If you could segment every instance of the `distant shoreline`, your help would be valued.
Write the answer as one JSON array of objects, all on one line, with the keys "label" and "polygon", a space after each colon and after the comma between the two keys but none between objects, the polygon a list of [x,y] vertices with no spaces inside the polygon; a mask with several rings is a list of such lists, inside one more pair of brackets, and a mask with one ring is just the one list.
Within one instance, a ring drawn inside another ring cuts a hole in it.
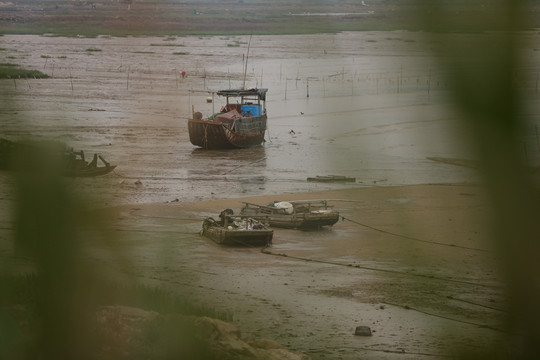
[{"label": "distant shoreline", "polygon": [[[127,36],[206,36],[267,35],[334,33],[349,31],[446,31],[470,33],[492,30],[504,30],[505,22],[500,20],[503,16],[493,7],[480,7],[456,4],[451,11],[440,12],[436,6],[426,7],[396,0],[384,2],[368,1],[342,1],[338,6],[333,2],[317,2],[310,4],[298,1],[280,2],[255,2],[245,3],[241,0],[236,3],[208,0],[198,3],[163,3],[158,6],[152,2],[77,2],[61,0],[49,3],[30,1],[22,3],[1,3],[0,10],[3,14],[0,20],[0,34],[50,34],[69,37],[94,37],[105,35],[118,37]],[[518,30],[531,30],[540,28],[540,5],[529,5],[523,13]],[[434,16],[445,20],[441,22],[432,21]]]}]

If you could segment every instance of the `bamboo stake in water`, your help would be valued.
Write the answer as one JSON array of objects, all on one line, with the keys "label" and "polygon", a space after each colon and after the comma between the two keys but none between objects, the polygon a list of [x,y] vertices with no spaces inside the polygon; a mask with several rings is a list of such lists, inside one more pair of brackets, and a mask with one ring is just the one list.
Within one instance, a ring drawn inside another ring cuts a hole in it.
[{"label": "bamboo stake in water", "polygon": [[70,79],[72,93],[74,90],[72,78],[71,68],[71,66],[69,69],[70,75]]},{"label": "bamboo stake in water", "polygon": [[126,85],[126,89],[129,89],[129,81],[130,69],[130,65],[128,68],[127,74]]}]

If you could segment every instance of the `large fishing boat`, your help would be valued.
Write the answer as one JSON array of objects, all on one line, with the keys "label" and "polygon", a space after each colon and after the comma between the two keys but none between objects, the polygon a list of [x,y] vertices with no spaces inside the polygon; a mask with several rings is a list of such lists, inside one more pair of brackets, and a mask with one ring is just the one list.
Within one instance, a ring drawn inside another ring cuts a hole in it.
[{"label": "large fishing boat", "polygon": [[231,89],[218,91],[216,95],[226,97],[226,104],[222,106],[221,111],[203,119],[202,112],[193,112],[193,117],[188,122],[189,137],[192,144],[207,149],[215,149],[242,148],[256,146],[263,143],[266,129],[267,118],[266,107],[266,93],[268,89],[261,89],[255,88],[251,89]]}]

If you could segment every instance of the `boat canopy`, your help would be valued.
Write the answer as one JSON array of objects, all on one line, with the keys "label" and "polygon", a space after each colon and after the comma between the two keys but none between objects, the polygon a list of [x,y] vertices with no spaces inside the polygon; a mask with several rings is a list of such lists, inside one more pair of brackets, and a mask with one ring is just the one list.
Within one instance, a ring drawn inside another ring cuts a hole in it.
[{"label": "boat canopy", "polygon": [[265,88],[257,89],[259,88],[254,88],[250,89],[233,89],[221,90],[216,93],[220,96],[233,97],[256,96],[258,96],[259,99],[265,101],[266,99],[266,92],[269,90]]}]

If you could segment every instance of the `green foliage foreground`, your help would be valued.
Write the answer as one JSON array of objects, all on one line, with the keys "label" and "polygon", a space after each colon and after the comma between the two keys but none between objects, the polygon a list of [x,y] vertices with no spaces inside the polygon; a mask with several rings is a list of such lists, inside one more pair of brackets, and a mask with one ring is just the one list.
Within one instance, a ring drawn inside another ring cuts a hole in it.
[{"label": "green foliage foreground", "polygon": [[[113,238],[104,235],[102,218],[83,210],[85,202],[64,183],[55,153],[66,145],[56,142],[40,142],[39,151],[26,151],[27,147],[9,153],[10,159],[20,166],[14,175],[16,185],[14,211],[12,254],[4,254],[7,261],[0,264],[0,359],[158,359],[173,358],[210,359],[206,339],[198,332],[191,315],[206,316],[229,321],[232,317],[230,313],[220,313],[212,309],[191,304],[178,296],[165,290],[137,284],[136,279],[124,279],[121,284],[110,281],[110,274],[102,272],[85,252],[85,241],[107,244],[107,250],[118,255],[122,251],[115,247]],[[24,271],[16,266],[5,265],[11,261],[24,264]],[[28,147],[38,143],[27,140]]]},{"label": "green foliage foreground", "polygon": [[[86,358],[114,359],[119,357],[119,352],[129,355],[129,359],[164,359],[174,355],[187,355],[194,359],[210,359],[214,357],[207,351],[205,340],[199,337],[193,326],[181,316],[207,316],[227,321],[232,321],[232,314],[219,312],[214,309],[194,305],[163,289],[140,285],[127,286],[114,283],[109,283],[101,286],[99,306],[115,304],[134,307],[167,315],[160,315],[142,322],[138,325],[129,324],[119,316],[109,315],[106,326],[99,326],[97,313],[89,316],[93,320],[75,319],[75,323],[90,325],[85,346],[90,348]],[[34,274],[24,274],[11,276],[0,276],[0,354],[0,358],[35,358],[43,355],[34,329],[39,329],[44,320],[40,303],[55,298],[54,294],[42,294],[41,278]],[[126,327],[135,328],[135,331],[129,331],[127,337],[124,333]],[[52,333],[56,329],[49,329]]]},{"label": "green foliage foreground", "polygon": [[0,79],[6,79],[29,78],[33,78],[37,79],[48,78],[50,76],[37,70],[30,70],[14,68],[11,64],[10,66],[0,65]]}]

